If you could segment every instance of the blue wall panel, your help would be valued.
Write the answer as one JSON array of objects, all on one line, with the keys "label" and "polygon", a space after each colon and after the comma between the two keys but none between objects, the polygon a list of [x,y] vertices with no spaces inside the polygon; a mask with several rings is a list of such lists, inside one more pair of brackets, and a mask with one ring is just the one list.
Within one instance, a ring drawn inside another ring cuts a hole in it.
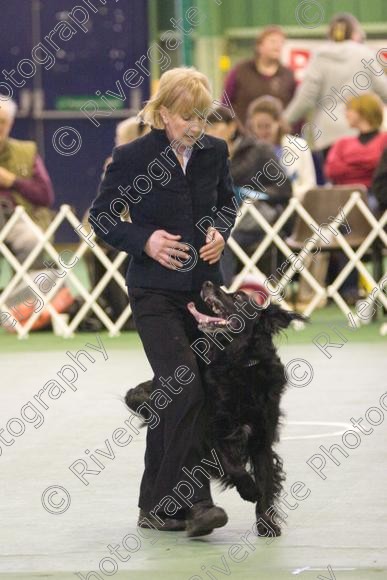
[{"label": "blue wall panel", "polygon": [[[20,60],[31,55],[32,39],[32,29],[31,25],[32,17],[32,4],[23,0],[14,0],[11,2],[7,2],[7,7],[2,7],[0,24],[1,28],[0,41],[0,46],[1,50],[0,57],[0,92],[8,96],[9,92],[7,86],[10,87],[11,92],[15,90],[15,97],[20,91],[13,85],[12,81],[7,80],[5,71],[10,72],[13,67],[14,69]],[[27,88],[32,86],[32,80],[28,79],[24,81],[22,80]]]},{"label": "blue wall panel", "polygon": [[[117,4],[114,0],[107,0],[105,5],[101,5],[98,0],[93,0],[95,7],[99,11],[95,14],[84,6],[85,15],[81,10],[71,13],[73,7],[78,4],[71,0],[42,0],[41,19],[41,37],[48,36],[55,26],[59,27],[49,40],[43,40],[46,45],[50,40],[61,48],[57,53],[55,66],[48,70],[43,69],[43,83],[47,108],[54,108],[56,97],[61,94],[94,95],[95,91],[116,90],[116,81],[120,80],[127,95],[131,91],[122,81],[122,73],[134,64],[136,59],[147,50],[147,42],[146,3],[141,1],[120,0]],[[62,29],[62,37],[69,35],[69,40],[61,39],[59,35]],[[70,25],[76,32],[71,31],[66,25]],[[143,90],[147,91],[148,87],[144,83]],[[81,21],[78,26],[73,19]]]},{"label": "blue wall panel", "polygon": [[[110,155],[113,145],[115,125],[121,119],[110,117],[98,117],[98,128],[81,113],[79,107],[89,99],[101,104],[100,97],[108,91],[116,92],[123,91],[125,99],[119,104],[126,109],[149,98],[149,77],[142,73],[143,81],[137,89],[130,89],[123,81],[123,73],[130,68],[138,68],[135,62],[147,53],[148,45],[147,1],[141,0],[12,0],[1,14],[0,59],[1,69],[16,69],[22,59],[31,59],[31,52],[40,42],[40,48],[35,50],[35,58],[43,64],[37,64],[35,72],[19,90],[0,73],[0,82],[7,83],[19,105],[24,101],[31,108],[26,118],[18,118],[13,133],[14,137],[35,139],[54,183],[56,194],[56,206],[66,202],[76,208],[80,217],[95,196],[105,158]],[[59,154],[52,145],[52,138],[56,130],[64,126],[70,126],[80,133],[83,145],[75,155],[67,156]],[[79,102],[73,113],[57,113],[58,101],[63,96],[76,97]],[[68,232],[59,236],[58,241],[74,241],[76,237]],[[0,85],[0,92],[7,95],[7,85]],[[26,63],[23,70],[28,73],[32,68]],[[15,74],[19,83],[24,82],[20,74]],[[83,7],[75,12],[74,6]]]}]

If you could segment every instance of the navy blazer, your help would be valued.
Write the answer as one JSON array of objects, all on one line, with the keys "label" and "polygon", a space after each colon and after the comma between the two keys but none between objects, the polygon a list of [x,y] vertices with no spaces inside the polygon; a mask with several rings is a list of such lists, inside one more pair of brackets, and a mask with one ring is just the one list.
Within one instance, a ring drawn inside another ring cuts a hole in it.
[{"label": "navy blazer", "polygon": [[[128,144],[113,149],[113,161],[108,165],[97,196],[91,207],[89,221],[98,237],[116,249],[128,252],[131,256],[126,278],[128,288],[139,287],[178,290],[199,290],[205,280],[210,280],[218,284],[223,284],[219,261],[211,265],[200,258],[199,249],[205,244],[206,230],[213,224],[227,241],[237,214],[237,201],[234,195],[232,179],[230,175],[227,145],[225,141],[205,135],[193,145],[191,155],[184,173],[164,130],[152,129],[150,133]],[[190,245],[190,260],[182,261],[183,268],[174,270],[163,266],[144,252],[144,246],[153,232],[160,229],[183,236],[179,241]],[[120,214],[129,210],[131,223],[120,220]]]}]

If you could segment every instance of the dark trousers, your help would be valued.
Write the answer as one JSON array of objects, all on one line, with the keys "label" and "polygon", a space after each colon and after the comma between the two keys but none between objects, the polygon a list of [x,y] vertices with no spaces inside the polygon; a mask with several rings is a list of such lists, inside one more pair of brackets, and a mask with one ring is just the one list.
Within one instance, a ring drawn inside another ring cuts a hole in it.
[{"label": "dark trousers", "polygon": [[[211,459],[211,455],[205,446],[204,437],[205,419],[204,415],[205,389],[202,379],[205,363],[197,356],[190,346],[201,334],[198,330],[196,321],[186,308],[188,301],[194,301],[199,311],[211,314],[197,292],[162,290],[158,289],[132,288],[128,292],[135,323],[147,357],[154,373],[153,390],[162,389],[173,400],[163,409],[156,409],[161,421],[152,428],[149,421],[147,433],[145,460],[145,468],[140,488],[139,507],[147,511],[153,510],[167,496],[178,499],[173,488],[183,481],[190,481],[181,469],[185,467],[191,471],[196,466],[203,466],[202,459]],[[211,500],[209,479],[197,470],[197,479],[202,482],[202,486],[191,483],[195,493],[189,500],[192,504],[201,500]],[[174,376],[177,368],[184,365],[189,369],[181,377],[181,382],[191,380],[186,384],[180,384]],[[179,394],[173,394],[161,385],[160,378],[167,379],[171,376],[170,386],[175,390],[183,389]],[[188,507],[180,501],[183,508]],[[151,408],[156,410],[154,402]],[[158,508],[159,514],[164,511]]]}]

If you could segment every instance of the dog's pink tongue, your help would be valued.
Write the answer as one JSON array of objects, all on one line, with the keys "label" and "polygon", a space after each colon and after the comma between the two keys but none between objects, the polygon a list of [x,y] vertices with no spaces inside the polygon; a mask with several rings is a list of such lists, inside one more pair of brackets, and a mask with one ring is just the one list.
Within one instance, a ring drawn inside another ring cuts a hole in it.
[{"label": "dog's pink tongue", "polygon": [[223,319],[219,317],[208,316],[208,315],[200,313],[196,308],[194,302],[190,302],[186,305],[189,311],[195,318],[199,323],[203,321],[222,321]]},{"label": "dog's pink tongue", "polygon": [[197,310],[194,302],[189,302],[187,305],[187,307],[191,314],[194,314],[194,312],[198,312]]},{"label": "dog's pink tongue", "polygon": [[193,302],[189,302],[187,305],[187,307],[189,311],[195,318],[199,323],[201,321],[199,320],[203,317],[202,316],[196,308],[195,303]]}]

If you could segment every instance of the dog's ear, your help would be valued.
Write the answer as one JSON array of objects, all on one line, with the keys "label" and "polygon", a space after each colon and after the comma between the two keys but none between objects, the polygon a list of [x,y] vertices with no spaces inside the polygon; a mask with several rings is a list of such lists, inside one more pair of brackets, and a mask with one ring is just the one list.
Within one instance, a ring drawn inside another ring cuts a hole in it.
[{"label": "dog's ear", "polygon": [[276,334],[282,330],[288,328],[292,321],[297,320],[306,322],[308,319],[301,314],[291,311],[286,310],[275,304],[270,304],[266,309],[262,310],[261,316],[259,319],[258,324],[263,326],[264,330],[272,335]]}]

